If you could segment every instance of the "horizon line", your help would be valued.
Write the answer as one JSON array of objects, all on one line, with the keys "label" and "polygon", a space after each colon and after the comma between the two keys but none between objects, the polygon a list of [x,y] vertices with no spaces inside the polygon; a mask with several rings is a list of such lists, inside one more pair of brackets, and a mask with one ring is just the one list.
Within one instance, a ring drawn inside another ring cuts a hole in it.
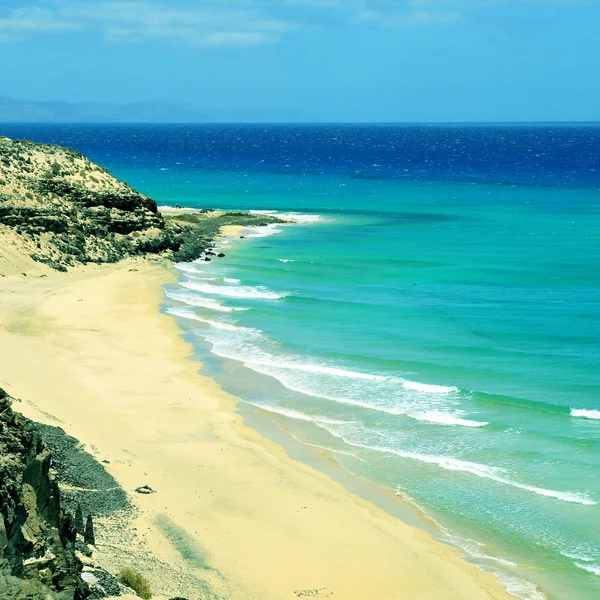
[{"label": "horizon line", "polygon": [[199,125],[209,125],[213,126],[226,125],[289,125],[310,125],[314,126],[341,125],[423,126],[492,125],[502,126],[509,125],[600,125],[600,120],[586,121],[503,121],[188,121],[50,121],[0,121],[0,126],[29,125],[120,125],[129,126],[156,125],[178,125],[182,126]]}]

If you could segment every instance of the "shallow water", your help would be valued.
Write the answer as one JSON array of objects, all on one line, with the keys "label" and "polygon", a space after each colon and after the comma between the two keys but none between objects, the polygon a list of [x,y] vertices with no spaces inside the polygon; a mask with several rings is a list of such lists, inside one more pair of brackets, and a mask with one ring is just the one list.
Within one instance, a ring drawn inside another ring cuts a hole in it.
[{"label": "shallow water", "polygon": [[345,470],[399,491],[439,524],[447,539],[464,548],[476,563],[497,573],[510,591],[519,597],[591,600],[600,596],[600,269],[600,127],[338,127],[233,126],[31,127],[15,132],[21,136],[75,146],[163,204],[292,212],[297,224],[247,230],[245,241],[228,240],[223,261],[180,265],[181,282],[167,288],[166,311],[177,316],[196,341],[199,354],[208,354],[204,370],[243,401],[266,410],[298,438],[330,450]]}]

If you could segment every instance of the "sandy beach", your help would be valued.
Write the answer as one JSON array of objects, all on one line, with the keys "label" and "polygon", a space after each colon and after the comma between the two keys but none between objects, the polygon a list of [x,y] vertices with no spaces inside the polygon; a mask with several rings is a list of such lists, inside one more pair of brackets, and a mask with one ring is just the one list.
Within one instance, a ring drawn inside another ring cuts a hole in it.
[{"label": "sandy beach", "polygon": [[[34,420],[61,427],[84,444],[131,496],[135,517],[131,523],[105,531],[98,525],[98,560],[116,568],[129,561],[149,577],[157,598],[226,598],[230,600],[281,600],[308,597],[348,600],[483,600],[511,598],[493,576],[460,559],[459,551],[433,540],[426,532],[406,524],[312,468],[289,458],[283,449],[247,426],[235,411],[236,400],[219,389],[213,381],[198,374],[199,364],[189,358],[192,352],[173,318],[160,312],[164,284],[177,276],[167,262],[138,259],[111,265],[81,267],[62,275],[45,269],[0,277],[0,346],[2,350],[0,386],[20,401],[14,408]],[[146,484],[157,493],[141,496],[133,491]]]}]

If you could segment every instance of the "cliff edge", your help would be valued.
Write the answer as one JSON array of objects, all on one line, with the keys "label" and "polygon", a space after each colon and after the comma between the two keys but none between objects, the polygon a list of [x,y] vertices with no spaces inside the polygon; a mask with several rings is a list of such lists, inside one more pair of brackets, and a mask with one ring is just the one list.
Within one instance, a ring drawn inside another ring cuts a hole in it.
[{"label": "cliff edge", "polygon": [[0,137],[0,271],[0,275],[13,274],[43,265],[62,272],[78,264],[116,262],[127,256],[149,254],[162,255],[173,260],[195,260],[208,248],[220,226],[234,224],[258,226],[281,221],[273,217],[262,215],[235,214],[206,211],[191,218],[189,213],[182,212],[181,218],[172,215],[166,220],[160,213],[154,200],[115,178],[104,168],[92,162],[81,153],[68,148]]}]

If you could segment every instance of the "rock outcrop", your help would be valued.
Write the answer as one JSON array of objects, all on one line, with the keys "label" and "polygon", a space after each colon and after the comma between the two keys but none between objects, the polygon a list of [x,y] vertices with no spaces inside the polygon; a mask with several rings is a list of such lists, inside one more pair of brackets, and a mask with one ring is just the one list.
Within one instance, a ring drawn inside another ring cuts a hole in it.
[{"label": "rock outcrop", "polygon": [[10,397],[0,388],[0,598],[75,600],[85,597],[85,587],[80,577],[81,565],[74,554],[76,535],[71,518],[61,510],[59,488],[51,472],[51,453],[30,421],[12,410]]},{"label": "rock outcrop", "polygon": [[[198,258],[207,247],[206,227],[197,236],[185,212],[181,214],[182,219],[173,216],[167,220],[160,214],[155,201],[112,176],[106,169],[93,163],[78,151],[61,147],[0,137],[0,236],[3,228],[14,230],[31,258],[61,271],[77,264],[115,262],[126,256],[145,254],[160,254],[176,260]],[[256,226],[281,221],[270,216],[239,213],[237,218]],[[216,232],[220,226],[238,222],[221,213],[202,212],[202,220],[217,220]]]}]

